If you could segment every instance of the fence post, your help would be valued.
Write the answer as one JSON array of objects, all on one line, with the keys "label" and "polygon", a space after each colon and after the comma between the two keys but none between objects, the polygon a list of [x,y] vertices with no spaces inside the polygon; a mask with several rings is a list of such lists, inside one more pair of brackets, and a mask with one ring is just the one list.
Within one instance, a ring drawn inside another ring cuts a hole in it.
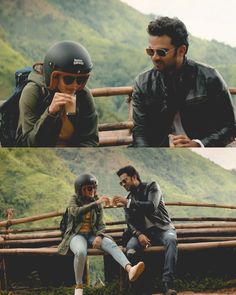
[{"label": "fence post", "polygon": [[133,112],[132,101],[132,96],[131,95],[127,98],[128,108],[128,121],[132,121],[133,117],[132,119],[133,115],[132,117]]},{"label": "fence post", "polygon": [[[4,290],[8,291],[7,275],[6,264],[5,258],[3,254],[1,257],[0,264],[0,273],[1,271],[0,280],[0,290]],[[6,220],[9,221],[13,218],[13,214],[14,210],[13,208],[8,208],[7,210],[6,208],[5,214]],[[10,222],[6,224],[5,229],[5,235],[7,235],[9,234]],[[10,246],[3,246],[4,248]]]},{"label": "fence post", "polygon": [[90,277],[90,261],[88,256],[87,255],[84,271],[84,281],[86,286],[90,286],[91,282]]}]

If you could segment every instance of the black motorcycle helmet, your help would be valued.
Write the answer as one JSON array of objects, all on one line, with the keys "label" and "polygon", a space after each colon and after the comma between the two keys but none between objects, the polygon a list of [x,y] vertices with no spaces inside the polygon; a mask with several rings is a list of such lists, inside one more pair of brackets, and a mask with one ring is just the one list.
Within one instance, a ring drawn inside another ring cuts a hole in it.
[{"label": "black motorcycle helmet", "polygon": [[74,184],[75,190],[76,195],[82,194],[81,193],[82,186],[87,185],[98,185],[98,181],[96,177],[94,175],[90,174],[80,174],[76,179]]},{"label": "black motorcycle helmet", "polygon": [[77,42],[71,41],[60,41],[49,48],[46,54],[44,59],[43,70],[45,79],[45,83],[47,87],[52,88],[51,74],[55,71],[59,71],[68,73],[73,74],[87,74],[91,72],[93,66],[90,55],[86,49],[82,45]]}]

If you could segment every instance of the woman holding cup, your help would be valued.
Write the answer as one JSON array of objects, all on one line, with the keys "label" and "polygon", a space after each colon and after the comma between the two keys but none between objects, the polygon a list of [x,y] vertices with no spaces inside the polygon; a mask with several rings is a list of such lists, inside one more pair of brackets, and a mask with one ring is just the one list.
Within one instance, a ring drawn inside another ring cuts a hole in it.
[{"label": "woman holding cup", "polygon": [[17,131],[17,146],[64,147],[68,146],[71,147],[98,146],[98,120],[92,95],[86,86],[89,77],[93,66],[89,53],[81,44],[71,41],[62,41],[53,45],[48,51],[45,56],[43,64],[35,64],[28,78],[29,81],[25,87],[22,93],[19,104],[19,109],[20,113]]},{"label": "woman holding cup", "polygon": [[106,196],[97,197],[97,188],[98,182],[95,176],[91,174],[80,174],[75,181],[75,195],[72,196],[68,206],[68,222],[63,239],[58,248],[58,253],[62,255],[66,255],[70,249],[74,254],[74,269],[76,285],[74,291],[74,295],[83,295],[83,274],[87,253],[87,248],[91,247],[95,249],[99,249],[111,255],[124,269],[128,273],[128,277],[131,282],[137,280],[144,270],[144,262],[139,262],[132,266],[130,262],[118,246],[105,232],[105,224],[103,218],[103,206],[110,206],[110,199]]}]

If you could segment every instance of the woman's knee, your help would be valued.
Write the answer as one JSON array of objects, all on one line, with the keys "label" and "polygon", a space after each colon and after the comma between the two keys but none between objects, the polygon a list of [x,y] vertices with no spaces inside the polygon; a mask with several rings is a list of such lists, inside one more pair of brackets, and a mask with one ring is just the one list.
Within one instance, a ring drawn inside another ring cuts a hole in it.
[{"label": "woman's knee", "polygon": [[118,247],[116,243],[112,240],[110,238],[104,237],[102,241],[101,247],[108,248],[106,247],[114,248]]},{"label": "woman's knee", "polygon": [[79,258],[85,258],[87,255],[87,249],[79,248],[74,251],[74,255]]}]

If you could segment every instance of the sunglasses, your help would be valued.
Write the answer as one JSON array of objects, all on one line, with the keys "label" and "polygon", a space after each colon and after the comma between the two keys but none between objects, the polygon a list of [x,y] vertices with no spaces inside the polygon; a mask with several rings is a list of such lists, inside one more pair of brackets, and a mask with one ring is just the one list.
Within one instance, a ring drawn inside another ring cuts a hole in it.
[{"label": "sunglasses", "polygon": [[58,76],[62,77],[63,81],[65,85],[69,85],[73,83],[74,83],[75,79],[78,85],[82,85],[86,83],[90,75],[90,73],[82,74],[73,74],[60,71],[53,71],[51,75],[50,84],[49,88],[51,89],[55,89],[57,86],[57,80]]},{"label": "sunglasses", "polygon": [[85,186],[87,190],[87,191],[92,192],[92,191],[97,189],[97,186],[95,185],[87,185]]},{"label": "sunglasses", "polygon": [[119,184],[122,186],[126,184],[127,183],[127,179],[123,179],[122,182],[121,180]]},{"label": "sunglasses", "polygon": [[175,47],[168,49],[164,48],[162,49],[146,48],[146,53],[150,56],[154,56],[155,54],[159,56],[160,57],[165,57],[169,51],[170,51],[176,48],[177,47]]},{"label": "sunglasses", "polygon": [[89,75],[90,74],[85,74],[87,75],[79,76],[75,76],[65,75],[65,76],[63,75],[62,77],[64,84],[69,85],[73,83],[74,83],[75,80],[78,85],[85,84],[87,82]]}]

